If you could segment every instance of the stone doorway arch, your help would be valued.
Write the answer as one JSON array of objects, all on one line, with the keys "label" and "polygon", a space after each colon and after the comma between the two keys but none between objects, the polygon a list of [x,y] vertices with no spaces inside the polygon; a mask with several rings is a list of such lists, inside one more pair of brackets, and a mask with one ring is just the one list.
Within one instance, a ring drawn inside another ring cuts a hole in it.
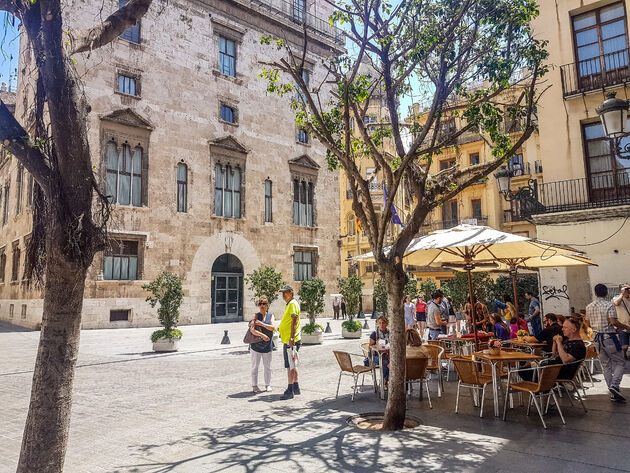
[{"label": "stone doorway arch", "polygon": [[211,323],[234,322],[243,320],[243,266],[239,258],[230,253],[224,253],[216,258],[212,266],[211,281],[211,298],[212,302],[211,317]]}]

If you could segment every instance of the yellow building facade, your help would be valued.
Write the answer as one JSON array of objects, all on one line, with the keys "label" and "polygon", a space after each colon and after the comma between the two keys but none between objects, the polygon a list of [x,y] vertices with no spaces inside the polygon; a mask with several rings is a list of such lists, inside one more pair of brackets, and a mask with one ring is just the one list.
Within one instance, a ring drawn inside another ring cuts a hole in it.
[{"label": "yellow building facade", "polygon": [[[550,86],[540,100],[538,111],[540,133],[539,138],[544,179],[541,189],[541,212],[533,216],[538,238],[574,245],[583,250],[597,263],[597,267],[568,269],[560,268],[541,271],[541,299],[547,311],[567,314],[572,306],[578,311],[592,300],[593,286],[598,283],[607,284],[610,295],[618,291],[618,284],[630,280],[630,163],[629,153],[617,153],[605,135],[596,108],[604,101],[606,93],[615,92],[618,98],[627,99],[629,95],[630,62],[628,13],[630,1],[610,0],[561,0],[554,2],[540,1],[540,14],[533,24],[534,31],[539,38],[548,40],[549,62],[552,68],[545,78],[545,87]],[[629,137],[621,139],[622,147],[630,142]]]}]

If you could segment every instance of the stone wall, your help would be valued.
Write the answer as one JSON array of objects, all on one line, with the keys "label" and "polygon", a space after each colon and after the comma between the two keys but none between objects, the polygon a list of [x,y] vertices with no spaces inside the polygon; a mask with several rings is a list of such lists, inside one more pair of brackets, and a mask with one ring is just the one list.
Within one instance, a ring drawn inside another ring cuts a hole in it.
[{"label": "stone wall", "polygon": [[[156,2],[141,23],[142,42],[138,45],[119,38],[105,48],[75,57],[91,107],[89,139],[96,173],[104,180],[104,146],[111,137],[142,145],[148,186],[143,207],[117,206],[110,225],[114,236],[139,240],[143,259],[138,281],[103,281],[103,255],[97,255],[88,276],[85,294],[83,328],[157,325],[155,313],[144,300],[146,293],[140,286],[166,269],[182,276],[185,295],[181,323],[210,323],[212,264],[218,256],[229,251],[241,260],[246,274],[261,264],[274,266],[297,290],[299,283],[293,281],[293,248],[312,248],[317,254],[317,274],[333,292],[340,265],[336,242],[339,234],[338,175],[327,170],[324,148],[316,142],[305,145],[297,142],[297,131],[288,100],[267,94],[265,81],[258,77],[263,61],[280,55],[275,49],[260,44],[261,34],[284,34],[299,46],[299,27],[280,17],[266,17],[250,2],[215,1],[204,3],[184,1],[170,4],[161,12]],[[242,215],[239,219],[214,216],[214,164],[230,152],[239,153],[243,161]],[[315,226],[311,228],[292,225],[293,192],[289,162],[306,154],[317,166],[315,192]],[[238,39],[236,78],[219,73],[218,38],[227,29]],[[320,83],[325,74],[319,59],[335,45],[322,36],[309,44],[307,58],[311,74],[311,84]],[[85,27],[100,17],[101,2],[73,2],[68,27]],[[0,289],[0,320],[7,320],[5,308],[9,298],[24,299],[33,306],[33,324],[41,320],[41,301],[29,300],[36,296],[22,290],[9,293],[6,287]],[[176,166],[183,161],[189,168],[187,213],[176,212]],[[118,72],[137,76],[141,97],[131,97],[116,91]],[[264,223],[264,179],[273,181],[273,223]],[[0,245],[29,233],[29,217],[0,237]],[[228,103],[237,110],[238,123],[234,125],[219,120],[220,103]],[[109,322],[110,309],[131,309],[129,322]],[[250,292],[244,291],[244,315],[254,311]],[[119,2],[105,2],[105,13],[115,10]]]}]

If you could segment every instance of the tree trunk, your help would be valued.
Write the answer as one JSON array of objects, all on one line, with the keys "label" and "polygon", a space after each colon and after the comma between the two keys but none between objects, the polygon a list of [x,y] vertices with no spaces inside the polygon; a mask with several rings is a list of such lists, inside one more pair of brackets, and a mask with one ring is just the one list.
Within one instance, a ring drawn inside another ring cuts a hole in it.
[{"label": "tree trunk", "polygon": [[63,469],[69,431],[74,372],[79,346],[82,304],[83,300],[86,272],[79,264],[70,261],[61,253],[60,245],[48,242],[42,326],[32,385],[29,409],[25,427],[17,473],[61,473]]},{"label": "tree trunk", "polygon": [[403,307],[404,287],[407,281],[407,277],[400,264],[384,268],[382,276],[386,283],[388,304],[388,312],[390,336],[390,365],[388,389],[388,397],[385,411],[383,427],[384,430],[401,430],[404,425],[406,410],[405,370],[406,358],[405,324]]}]

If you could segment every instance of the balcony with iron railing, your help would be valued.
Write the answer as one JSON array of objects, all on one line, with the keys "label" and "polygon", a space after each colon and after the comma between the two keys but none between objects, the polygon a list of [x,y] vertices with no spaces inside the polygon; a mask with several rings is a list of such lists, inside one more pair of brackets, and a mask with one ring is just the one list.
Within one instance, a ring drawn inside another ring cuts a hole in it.
[{"label": "balcony with iron railing", "polygon": [[593,209],[623,205],[630,205],[630,167],[612,171],[595,173],[589,177],[544,183],[540,187],[539,194],[540,206],[532,214],[543,214],[559,212]]},{"label": "balcony with iron railing", "polygon": [[305,25],[307,29],[324,36],[330,39],[339,45],[343,46],[345,42],[343,30],[331,24],[327,18],[321,18],[305,10],[305,4],[297,0],[290,1],[284,0],[249,0],[250,3],[267,10],[271,13],[281,16],[298,25]]},{"label": "balcony with iron railing", "polygon": [[560,67],[563,96],[565,98],[573,95],[582,94],[593,91],[599,91],[605,88],[625,84],[630,82],[630,63],[629,59],[630,51],[630,47],[622,50],[610,53],[564,65]]},{"label": "balcony with iron railing", "polygon": [[438,230],[443,230],[451,228],[461,224],[466,224],[475,225],[486,226],[488,222],[488,217],[482,216],[484,217],[475,217],[460,219],[448,219],[423,223],[420,230],[419,234],[426,234],[433,231]]}]

